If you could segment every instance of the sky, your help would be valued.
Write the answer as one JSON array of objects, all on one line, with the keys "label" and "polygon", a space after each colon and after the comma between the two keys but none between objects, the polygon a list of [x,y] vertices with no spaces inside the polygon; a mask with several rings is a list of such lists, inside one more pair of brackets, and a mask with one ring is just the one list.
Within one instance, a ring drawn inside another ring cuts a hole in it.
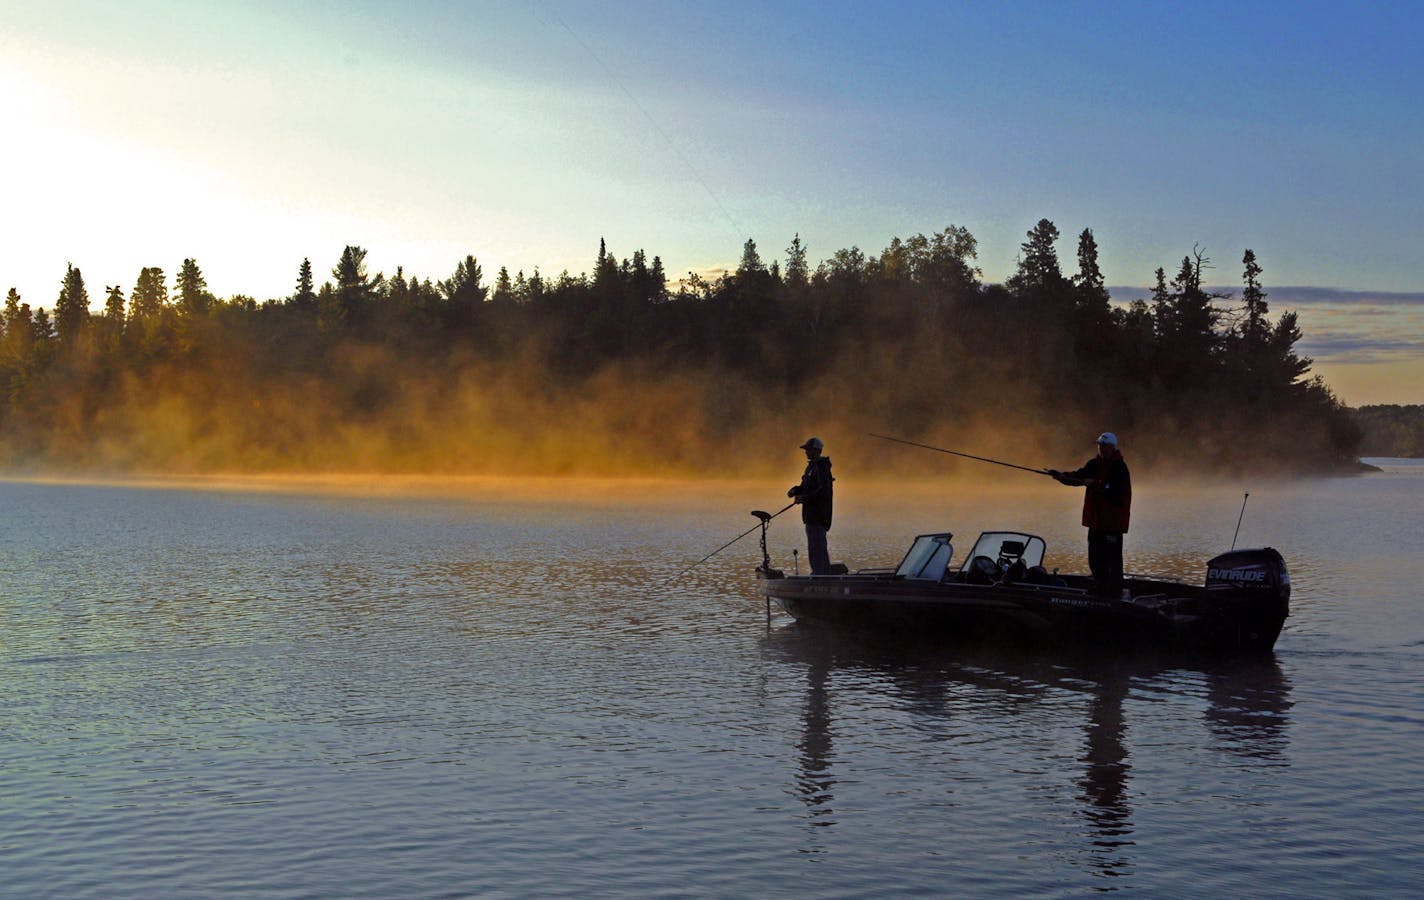
[{"label": "sky", "polygon": [[471,253],[486,272],[590,272],[601,238],[619,259],[643,248],[673,276],[734,266],[748,238],[772,261],[799,235],[813,264],[853,245],[875,255],[892,240],[963,225],[977,237],[985,281],[1010,276],[1027,231],[1042,217],[1058,225],[1064,270],[1076,271],[1076,234],[1092,228],[1107,281],[1122,300],[1200,246],[1212,261],[1211,282],[1239,291],[1243,250],[1255,250],[1273,313],[1295,309],[1307,336],[1300,346],[1347,404],[1424,402],[1424,165],[1424,59],[1417,51],[1424,3],[899,2],[895,3],[436,2],[137,0],[0,0],[0,291],[13,286],[31,306],[52,308],[68,263],[81,268],[96,309],[108,284],[129,290],[145,265],[173,272],[193,257],[217,296],[287,297],[305,257],[322,279],[349,243],[367,248],[370,271],[443,280]]}]

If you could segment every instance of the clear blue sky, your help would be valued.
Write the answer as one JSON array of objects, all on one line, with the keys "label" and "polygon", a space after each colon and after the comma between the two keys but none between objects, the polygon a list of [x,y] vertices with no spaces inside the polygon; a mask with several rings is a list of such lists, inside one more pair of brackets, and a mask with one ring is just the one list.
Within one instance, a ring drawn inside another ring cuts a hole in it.
[{"label": "clear blue sky", "polygon": [[620,258],[642,247],[674,275],[734,264],[747,237],[775,259],[799,232],[814,262],[852,245],[875,254],[892,239],[962,224],[977,236],[986,280],[1010,275],[1025,231],[1046,216],[1064,232],[1059,254],[1071,272],[1078,231],[1093,228],[1109,284],[1142,286],[1200,244],[1216,264],[1215,282],[1237,285],[1243,249],[1254,248],[1270,285],[1318,286],[1367,292],[1424,292],[1424,165],[1424,63],[1418,50],[1424,5],[1368,3],[732,3],[236,2],[133,0],[122,3],[0,0],[0,174],[0,288],[15,286],[32,305],[52,307],[67,262],[81,266],[97,304],[107,283],[130,289],[141,267],[197,259],[218,295],[286,296],[304,256],[324,275],[348,243],[367,247],[371,269],[444,279],[467,252],[495,270],[588,271],[602,237]]}]

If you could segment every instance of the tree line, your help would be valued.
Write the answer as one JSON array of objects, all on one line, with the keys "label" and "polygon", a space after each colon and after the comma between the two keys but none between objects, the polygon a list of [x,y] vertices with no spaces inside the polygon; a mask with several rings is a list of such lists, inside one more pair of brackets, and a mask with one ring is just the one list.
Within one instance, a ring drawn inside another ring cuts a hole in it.
[{"label": "tree line", "polygon": [[[490,284],[477,258],[467,255],[444,280],[368,272],[365,248],[348,245],[320,286],[309,259],[300,262],[291,295],[267,300],[212,295],[196,260],[184,259],[171,284],[162,268],[142,267],[132,287],[106,286],[97,312],[79,267],[69,266],[51,313],[8,291],[0,329],[0,463],[16,466],[491,469],[502,452],[538,469],[527,452],[537,428],[596,428],[603,453],[706,470],[709,463],[665,440],[669,413],[683,439],[710,445],[756,431],[767,417],[795,408],[802,420],[894,423],[902,434],[922,436],[968,426],[1074,435],[1107,427],[1134,436],[1138,458],[1200,470],[1280,468],[1322,471],[1351,463],[1359,452],[1361,428],[1295,347],[1302,335],[1294,312],[1271,316],[1260,263],[1249,248],[1242,256],[1240,297],[1207,288],[1211,259],[1195,247],[1172,272],[1158,267],[1151,297],[1122,306],[1110,302],[1091,228],[1077,235],[1076,272],[1065,273],[1057,252],[1059,229],[1045,218],[1026,233],[1014,274],[999,285],[983,282],[976,238],[963,226],[892,241],[878,254],[841,248],[814,266],[798,234],[779,260],[765,261],[754,240],[745,241],[737,268],[713,280],[690,275],[671,287],[660,258],[639,250],[620,260],[601,242],[592,272],[552,276],[499,269]],[[633,399],[643,389],[656,392],[658,410],[641,410]],[[579,468],[552,450],[544,459],[554,472]],[[600,419],[598,397],[618,411]],[[454,426],[479,420],[479,433]]]},{"label": "tree line", "polygon": [[1424,457],[1424,405],[1365,405],[1353,410],[1353,414],[1362,432],[1360,451],[1362,455],[1376,457],[1417,458]]}]

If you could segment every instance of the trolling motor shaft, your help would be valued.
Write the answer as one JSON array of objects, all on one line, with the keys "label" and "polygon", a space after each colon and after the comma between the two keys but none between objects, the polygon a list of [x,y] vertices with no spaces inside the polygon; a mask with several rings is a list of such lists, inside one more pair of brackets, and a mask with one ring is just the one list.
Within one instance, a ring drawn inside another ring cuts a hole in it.
[{"label": "trolling motor shaft", "polygon": [[773,515],[761,510],[753,510],[750,514],[757,518],[760,523],[760,543],[763,556],[762,566],[763,572],[770,572],[771,568],[767,543],[767,534],[769,523]]}]

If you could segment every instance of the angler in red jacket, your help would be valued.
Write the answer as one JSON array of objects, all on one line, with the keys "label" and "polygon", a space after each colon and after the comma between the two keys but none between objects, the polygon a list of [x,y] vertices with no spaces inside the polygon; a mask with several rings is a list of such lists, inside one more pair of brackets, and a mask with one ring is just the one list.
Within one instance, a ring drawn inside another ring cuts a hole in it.
[{"label": "angler in red jacket", "polygon": [[1089,565],[1098,593],[1107,596],[1120,596],[1123,582],[1123,537],[1129,527],[1131,499],[1131,481],[1129,469],[1119,449],[1117,437],[1111,432],[1105,432],[1097,438],[1098,455],[1073,472],[1048,469],[1047,473],[1063,484],[1085,487],[1082,523],[1088,530],[1088,547]]}]

